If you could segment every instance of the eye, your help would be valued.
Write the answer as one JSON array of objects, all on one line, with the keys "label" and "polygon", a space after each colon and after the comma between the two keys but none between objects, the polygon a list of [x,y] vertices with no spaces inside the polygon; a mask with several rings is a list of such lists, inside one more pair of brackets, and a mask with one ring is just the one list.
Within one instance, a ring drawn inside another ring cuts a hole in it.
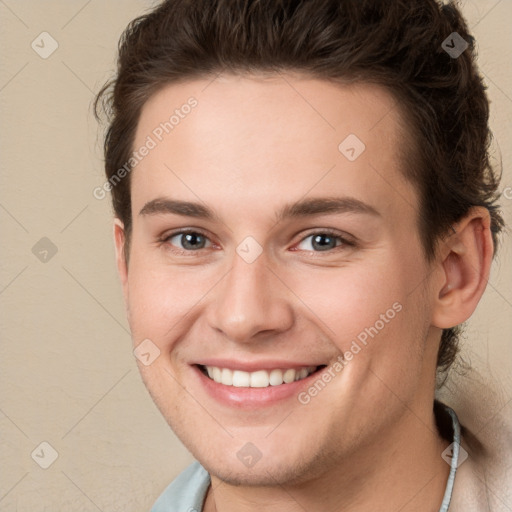
[{"label": "eye", "polygon": [[354,246],[354,243],[349,241],[344,237],[338,234],[328,231],[319,231],[309,235],[301,240],[297,247],[298,249],[307,251],[322,252],[333,250],[341,246]]},{"label": "eye", "polygon": [[199,232],[190,230],[188,231],[181,231],[170,235],[163,240],[170,245],[177,247],[179,250],[188,252],[195,251],[209,247],[207,244],[211,243],[206,236]]},{"label": "eye", "polygon": [[[355,246],[355,243],[347,239],[347,237],[336,232],[332,232],[328,230],[325,230],[312,233],[302,239],[292,250],[301,250],[311,252],[326,252]],[[181,231],[169,234],[161,240],[174,252],[180,254],[190,254],[208,248],[212,247],[212,243],[208,237],[202,233],[196,230],[181,230]]]}]

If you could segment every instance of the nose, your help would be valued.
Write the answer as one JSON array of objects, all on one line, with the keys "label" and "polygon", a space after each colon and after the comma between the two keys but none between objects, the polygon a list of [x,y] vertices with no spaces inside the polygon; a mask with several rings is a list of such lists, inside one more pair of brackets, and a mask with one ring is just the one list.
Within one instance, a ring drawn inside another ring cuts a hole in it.
[{"label": "nose", "polygon": [[248,263],[235,252],[231,269],[218,285],[207,315],[209,324],[214,329],[224,334],[225,337],[238,343],[249,343],[255,339],[272,338],[277,334],[288,330],[293,324],[293,315],[292,304],[290,300],[293,295],[283,282],[278,276],[276,271],[269,268],[264,254],[260,255],[255,261]]}]

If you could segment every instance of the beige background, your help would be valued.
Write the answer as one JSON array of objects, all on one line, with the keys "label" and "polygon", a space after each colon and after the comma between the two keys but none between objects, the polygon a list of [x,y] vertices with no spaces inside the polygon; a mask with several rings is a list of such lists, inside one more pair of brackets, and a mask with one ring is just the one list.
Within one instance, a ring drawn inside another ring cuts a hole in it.
[{"label": "beige background", "polygon": [[[103,183],[101,140],[90,106],[95,93],[113,71],[117,41],[126,23],[156,3],[142,0],[47,0],[0,0],[0,27],[3,48],[0,73],[1,165],[0,205],[1,243],[0,298],[2,337],[0,360],[1,397],[0,402],[0,511],[147,511],[161,491],[192,459],[164,422],[143,386],[136,367],[114,264],[109,197],[101,201],[94,198],[91,191]],[[449,402],[459,406],[462,417],[482,431],[491,420],[512,417],[511,350],[512,327],[511,238],[505,240],[484,298],[469,326],[464,355],[483,376],[471,382],[501,381],[499,390],[474,417],[469,416],[471,396],[455,378],[446,391]],[[478,41],[481,66],[492,102],[492,126],[501,150],[504,169],[503,189],[512,186],[512,77],[511,0],[466,0],[462,6]],[[45,30],[58,42],[58,50],[43,60],[30,45]],[[45,262],[34,246],[43,237],[49,238],[58,251]],[[37,447],[46,440],[59,455],[49,469],[42,469],[35,461],[49,461],[50,449]],[[501,203],[509,225],[512,220],[512,187]],[[512,510],[511,490],[493,491],[500,503]]]}]

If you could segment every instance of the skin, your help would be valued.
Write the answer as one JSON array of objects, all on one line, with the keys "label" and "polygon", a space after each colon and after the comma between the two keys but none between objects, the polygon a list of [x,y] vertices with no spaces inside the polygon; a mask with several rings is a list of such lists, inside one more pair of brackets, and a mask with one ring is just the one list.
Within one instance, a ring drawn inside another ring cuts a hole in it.
[{"label": "skin", "polygon": [[[124,253],[125,231],[117,218],[114,227],[118,266],[135,346],[149,338],[161,353],[150,366],[138,365],[151,396],[178,437],[210,473],[212,481],[203,510],[222,512],[264,510],[430,511],[439,509],[450,469],[440,455],[449,444],[436,431],[432,407],[434,397],[436,358],[442,329],[462,323],[472,314],[485,288],[493,251],[487,210],[475,207],[454,227],[456,232],[441,244],[435,262],[426,262],[417,227],[418,199],[415,187],[403,178],[400,149],[409,143],[393,98],[383,88],[362,84],[345,86],[288,74],[269,77],[227,75],[166,86],[147,101],[140,116],[134,147],[140,147],[155,128],[192,95],[199,105],[137,165],[131,176],[133,224],[128,267]],[[277,404],[251,410],[219,403],[205,392],[192,364],[211,356],[240,360],[285,359],[330,365],[346,352],[357,335],[374,324],[396,302],[403,308],[306,406],[293,397]],[[351,211],[277,220],[276,214],[284,205],[304,198],[351,197],[372,207],[378,215]],[[168,213],[140,214],[146,203],[162,197],[207,205],[218,217],[209,220]],[[319,251],[310,234],[330,228],[356,245],[336,241],[328,251]],[[352,163],[337,148],[350,133],[365,143],[367,149]],[[250,235],[264,250],[254,262],[248,264],[235,250]],[[189,249],[175,232],[191,227],[205,236],[203,248]],[[236,454],[249,441],[262,453],[261,459],[248,469]]]}]

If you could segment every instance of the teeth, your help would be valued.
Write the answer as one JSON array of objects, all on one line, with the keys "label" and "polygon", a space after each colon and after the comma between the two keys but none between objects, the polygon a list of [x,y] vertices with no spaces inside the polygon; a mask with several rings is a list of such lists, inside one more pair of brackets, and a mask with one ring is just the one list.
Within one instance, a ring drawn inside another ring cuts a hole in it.
[{"label": "teeth", "polygon": [[207,366],[205,367],[209,377],[216,382],[224,385],[236,387],[243,387],[264,388],[270,386],[276,386],[289,383],[306,378],[310,374],[318,368],[313,366],[295,369],[288,369],[284,370],[278,369],[274,369],[270,371],[264,370],[260,370],[253,372],[248,372],[237,370],[232,370],[225,368]]},{"label": "teeth", "polygon": [[216,367],[211,367],[212,369],[213,376],[210,377],[216,382],[221,383],[222,381],[222,372],[220,368]]},{"label": "teeth", "polygon": [[301,368],[297,373],[296,371],[295,380],[300,380],[308,376],[308,370],[305,368]]},{"label": "teeth", "polygon": [[[233,386],[238,387],[249,387],[250,385],[250,376],[249,372],[239,371],[238,370],[233,372],[233,378],[232,380]],[[229,372],[231,370],[225,370]]]},{"label": "teeth", "polygon": [[280,369],[275,369],[270,371],[269,378],[269,384],[273,386],[280,385],[283,383],[283,373]]},{"label": "teeth", "polygon": [[295,380],[296,370],[294,369],[287,369],[283,374],[283,379],[284,383],[290,383],[294,381]]},{"label": "teeth", "polygon": [[233,373],[230,369],[223,368],[221,371],[221,383],[228,386],[232,386],[233,384]]}]

